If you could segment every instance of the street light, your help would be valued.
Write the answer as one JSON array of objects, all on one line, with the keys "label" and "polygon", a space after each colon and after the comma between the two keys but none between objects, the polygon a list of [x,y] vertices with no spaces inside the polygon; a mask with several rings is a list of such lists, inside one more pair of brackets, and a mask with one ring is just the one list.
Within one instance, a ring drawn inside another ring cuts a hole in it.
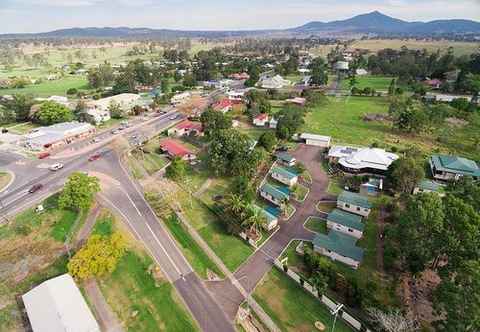
[{"label": "street light", "polygon": [[334,310],[331,310],[331,313],[334,317],[334,319],[332,327],[332,332],[334,332],[336,322],[339,311],[345,306],[343,304],[339,304]]}]

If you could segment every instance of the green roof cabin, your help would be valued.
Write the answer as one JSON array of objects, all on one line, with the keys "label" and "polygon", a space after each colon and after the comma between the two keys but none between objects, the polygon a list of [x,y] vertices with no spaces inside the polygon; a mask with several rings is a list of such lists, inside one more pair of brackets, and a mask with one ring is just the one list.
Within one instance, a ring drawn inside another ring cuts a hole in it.
[{"label": "green roof cabin", "polygon": [[476,179],[480,179],[480,168],[478,163],[472,160],[461,157],[454,156],[440,155],[432,155],[429,161],[432,175],[435,179],[447,181],[450,180],[457,180],[463,176],[470,176]]},{"label": "green roof cabin", "polygon": [[266,183],[261,187],[260,192],[260,196],[262,197],[268,201],[278,206],[280,206],[285,203],[289,200],[289,196],[288,194],[273,186],[270,184]]},{"label": "green roof cabin", "polygon": [[265,218],[266,219],[266,223],[263,226],[264,229],[268,231],[270,231],[275,228],[278,224],[278,220],[277,216],[276,216],[265,209],[262,208],[256,205],[254,205],[255,209],[261,210],[260,211]]},{"label": "green roof cabin", "polygon": [[364,251],[362,248],[356,246],[357,239],[337,231],[331,230],[328,235],[322,234],[317,234],[314,239],[313,242],[315,252],[321,254],[330,258],[334,261],[339,261],[355,269],[357,269],[363,259]]},{"label": "green roof cabin", "polygon": [[444,196],[445,195],[444,188],[445,186],[434,181],[426,179],[424,179],[414,188],[413,192],[414,196],[415,194],[424,193],[436,193],[440,195],[440,196]]},{"label": "green roof cabin", "polygon": [[295,165],[296,164],[296,160],[293,156],[286,152],[279,152],[276,154],[277,160],[278,160],[285,165],[290,166],[290,167]]},{"label": "green roof cabin", "polygon": [[359,239],[363,236],[364,225],[362,222],[362,217],[358,215],[338,209],[335,209],[329,213],[327,217],[327,228],[331,229]]},{"label": "green roof cabin", "polygon": [[294,186],[297,183],[298,179],[298,175],[282,167],[273,167],[270,173],[271,177],[276,180],[290,187]]},{"label": "green roof cabin", "polygon": [[367,197],[363,196],[359,194],[347,191],[343,191],[337,198],[337,207],[345,211],[360,215],[361,216],[366,217],[370,214],[372,206]]}]

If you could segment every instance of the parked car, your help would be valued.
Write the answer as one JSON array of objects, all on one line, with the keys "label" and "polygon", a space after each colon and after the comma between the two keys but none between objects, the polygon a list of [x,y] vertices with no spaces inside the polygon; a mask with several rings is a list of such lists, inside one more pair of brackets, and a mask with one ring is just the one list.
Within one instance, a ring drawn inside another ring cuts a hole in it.
[{"label": "parked car", "polygon": [[179,115],[177,114],[171,116],[170,115],[169,120],[173,120],[177,119]]},{"label": "parked car", "polygon": [[101,155],[100,153],[97,153],[89,157],[88,161],[92,162],[97,160],[100,159]]},{"label": "parked car", "polygon": [[52,165],[51,165],[49,169],[52,171],[56,171],[61,169],[65,166],[61,163],[56,163]]},{"label": "parked car", "polygon": [[43,185],[41,184],[36,184],[34,185],[30,188],[28,192],[30,193],[34,193],[42,189],[43,187]]},{"label": "parked car", "polygon": [[50,156],[50,153],[46,152],[42,152],[44,153],[40,153],[38,156],[39,159],[44,159]]}]

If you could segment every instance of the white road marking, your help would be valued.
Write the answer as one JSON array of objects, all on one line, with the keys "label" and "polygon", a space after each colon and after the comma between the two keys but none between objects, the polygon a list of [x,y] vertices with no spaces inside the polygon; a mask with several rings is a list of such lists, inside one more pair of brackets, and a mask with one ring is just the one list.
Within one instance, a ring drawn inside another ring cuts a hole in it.
[{"label": "white road marking", "polygon": [[168,258],[170,262],[174,267],[179,275],[183,275],[182,274],[180,270],[175,263],[163,246],[156,235],[153,231],[147,221],[145,224],[160,247],[165,254],[167,258]]}]

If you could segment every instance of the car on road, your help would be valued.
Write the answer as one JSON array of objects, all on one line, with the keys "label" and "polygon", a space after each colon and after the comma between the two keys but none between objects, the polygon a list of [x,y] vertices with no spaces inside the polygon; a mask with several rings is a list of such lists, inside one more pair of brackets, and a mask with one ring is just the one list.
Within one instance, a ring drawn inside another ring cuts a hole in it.
[{"label": "car on road", "polygon": [[42,189],[43,187],[43,185],[41,184],[36,184],[34,185],[30,188],[28,192],[30,193],[34,193]]},{"label": "car on road", "polygon": [[52,165],[51,165],[49,169],[52,171],[56,171],[61,169],[65,166],[61,163],[56,163]]},{"label": "car on road", "polygon": [[101,155],[100,153],[97,153],[89,157],[88,161],[92,162],[97,160],[100,159]]},{"label": "car on road", "polygon": [[175,114],[171,116],[170,115],[169,120],[174,120],[178,118],[180,116],[177,114]]}]

